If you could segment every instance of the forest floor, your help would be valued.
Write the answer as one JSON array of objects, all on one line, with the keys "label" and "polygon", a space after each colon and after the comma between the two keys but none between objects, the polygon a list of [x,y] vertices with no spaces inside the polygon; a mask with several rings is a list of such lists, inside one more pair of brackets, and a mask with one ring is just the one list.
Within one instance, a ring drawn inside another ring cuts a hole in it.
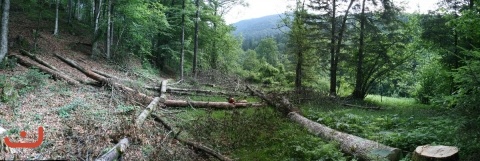
[{"label": "forest floor", "polygon": [[[204,160],[205,158],[198,155],[192,150],[167,136],[170,133],[152,119],[147,119],[142,128],[138,129],[132,126],[132,121],[146,107],[133,98],[123,94],[121,90],[105,86],[97,87],[85,85],[74,87],[62,81],[55,81],[46,77],[37,70],[27,68],[17,64],[13,69],[0,69],[0,81],[2,86],[6,84],[13,86],[18,94],[19,98],[2,98],[0,105],[0,126],[8,130],[7,135],[11,140],[23,143],[36,141],[37,137],[37,127],[42,126],[45,130],[42,146],[33,149],[23,148],[15,148],[8,152],[0,151],[0,160],[7,159],[32,160],[53,159],[84,160],[91,160],[99,156],[108,150],[120,139],[124,137],[134,138],[124,156],[124,160],[148,160],[149,156],[155,156],[156,160]],[[87,82],[94,80],[66,64],[53,55],[57,54],[72,59],[82,66],[101,71],[121,78],[124,84],[150,96],[159,95],[154,92],[146,90],[143,86],[157,86],[166,77],[160,77],[160,72],[150,67],[142,66],[138,59],[128,59],[120,63],[106,60],[101,56],[90,57],[90,37],[79,33],[90,33],[77,28],[70,27],[64,22],[60,22],[60,32],[58,36],[52,35],[52,29],[53,21],[30,21],[32,15],[21,14],[21,10],[13,8],[11,12],[9,31],[10,49],[10,54],[21,55],[18,50],[23,49],[35,54],[39,58],[56,67],[69,77]],[[23,130],[27,132],[26,138],[20,138],[19,133]]]},{"label": "forest floor", "polygon": [[[137,128],[132,124],[135,119],[146,106],[118,89],[106,86],[100,87],[85,85],[75,87],[63,82],[47,78],[36,70],[18,65],[12,69],[0,69],[0,83],[13,85],[19,94],[18,98],[3,99],[0,103],[0,126],[8,130],[7,134],[10,139],[21,142],[33,142],[36,138],[36,129],[40,126],[45,127],[45,137],[40,147],[31,149],[14,149],[15,153],[0,151],[0,160],[6,159],[35,160],[49,159],[92,160],[104,153],[123,137],[131,138],[131,144],[124,156],[124,160],[211,160],[212,158],[191,149],[172,138],[173,134],[152,119],[147,119],[142,128]],[[160,110],[153,112],[165,117],[168,122],[185,131],[182,135],[203,143],[236,160],[351,160],[355,157],[346,155],[339,150],[337,143],[325,141],[313,135],[269,108],[254,108],[225,111],[208,109],[204,110],[192,108]],[[412,99],[387,98],[381,101],[375,96],[369,96],[365,105],[381,107],[380,110],[361,109],[342,106],[341,101],[318,98],[303,104],[299,104],[305,116],[335,129],[377,141],[410,152],[417,146],[428,144],[439,144],[457,146],[467,150],[463,154],[470,157],[467,160],[480,156],[471,150],[480,148],[476,141],[466,144],[469,140],[475,140],[467,135],[459,135],[462,119],[444,109],[417,104]],[[65,75],[88,82],[93,80],[56,58],[55,53],[74,60],[80,65],[105,72],[120,78],[122,83],[150,96],[157,96],[158,92],[146,90],[143,86],[158,86],[162,80],[172,79],[149,66],[142,65],[138,59],[127,59],[121,63],[117,60],[108,61],[100,55],[90,57],[90,37],[79,33],[89,33],[78,28],[74,29],[61,21],[59,36],[52,36],[53,21],[29,21],[31,15],[23,15],[13,9],[11,14],[9,39],[12,43],[9,54],[19,54],[19,49],[27,50],[61,70]],[[179,84],[179,87],[224,90],[242,90],[244,83],[237,77],[226,76],[218,71],[201,72],[199,81],[193,84]],[[197,100],[202,101],[225,101],[225,96],[178,96],[170,95],[169,99]],[[244,96],[250,102],[258,102],[258,98]],[[24,129],[27,133],[27,138],[20,138],[19,134]],[[208,87],[202,84],[215,84],[220,86]]]}]

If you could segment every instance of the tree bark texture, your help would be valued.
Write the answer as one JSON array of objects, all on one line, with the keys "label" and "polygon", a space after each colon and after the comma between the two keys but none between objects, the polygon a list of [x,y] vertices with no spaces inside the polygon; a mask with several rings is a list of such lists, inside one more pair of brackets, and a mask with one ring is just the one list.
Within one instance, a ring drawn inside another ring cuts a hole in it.
[{"label": "tree bark texture", "polygon": [[336,58],[335,46],[336,38],[336,6],[336,0],[333,0],[332,3],[333,3],[332,8],[331,27],[331,33],[330,52],[330,95],[332,96],[336,96],[336,82],[337,76],[336,71],[337,73]]},{"label": "tree bark texture", "polygon": [[120,89],[130,93],[131,94],[135,97],[140,99],[139,103],[140,102],[144,104],[147,104],[153,101],[153,98],[137,91],[122,84],[117,83],[110,80],[102,76],[95,73],[90,70],[79,65],[74,61],[67,58],[65,58],[57,54],[54,55],[64,62],[73,67],[77,69],[83,73],[87,76],[102,83],[103,84],[108,84],[112,86]]},{"label": "tree bark texture", "polygon": [[337,131],[326,126],[308,119],[304,117],[296,112],[292,112],[288,114],[289,118],[294,121],[306,128],[312,133],[323,138],[336,141],[340,144],[340,148],[345,152],[352,155],[356,156],[365,160],[382,160],[386,159],[392,161],[398,161],[401,156],[401,149],[394,148],[366,139],[360,137]]},{"label": "tree bark texture", "polygon": [[100,157],[95,160],[96,161],[110,161],[119,160],[123,153],[125,153],[125,152],[129,145],[129,141],[127,138],[123,138],[125,139],[120,140],[112,149]]},{"label": "tree bark texture", "polygon": [[196,0],[196,9],[195,22],[195,26],[194,43],[194,52],[193,63],[192,67],[194,78],[195,80],[197,77],[197,66],[198,48],[198,38],[199,26],[200,12],[199,0]]},{"label": "tree bark texture", "polygon": [[[172,93],[185,92],[189,92],[197,94],[202,93],[214,95],[218,95],[235,96],[240,96],[244,95],[244,94],[228,92],[220,91],[205,90],[197,89],[189,89],[171,88],[167,88],[167,92]],[[146,87],[152,89],[158,89],[158,87]]]},{"label": "tree bark texture", "polygon": [[179,80],[183,80],[184,78],[184,56],[185,40],[185,5],[186,7],[185,1],[187,0],[183,0],[182,5],[182,18],[181,22],[182,26],[181,45],[181,54],[180,65],[181,79]]},{"label": "tree bark texture", "polygon": [[95,55],[97,48],[98,44],[97,40],[99,27],[100,12],[102,4],[102,0],[95,0],[94,6],[95,4],[94,11],[94,30],[92,39],[92,43],[91,56],[93,57]]},{"label": "tree bark texture", "polygon": [[161,85],[160,94],[160,100],[162,103],[166,101],[167,97],[166,98],[167,84],[168,81],[167,80],[163,80]]},{"label": "tree bark texture", "polygon": [[[339,57],[340,57],[342,44],[343,38],[346,28],[346,20],[347,22],[349,12],[355,0],[350,0],[349,6],[347,8],[343,17],[342,24],[340,29],[338,38],[335,53],[335,62],[333,65],[333,70],[335,70],[335,82],[337,81],[336,76],[337,78],[337,74],[336,71],[338,71],[338,64],[340,60]],[[335,89],[335,95],[337,95],[338,90],[337,92]],[[340,84],[337,85],[340,87]],[[329,90],[332,91],[332,89]],[[339,89],[341,88],[336,88]]]},{"label": "tree bark texture", "polygon": [[106,55],[107,59],[110,59],[111,57],[111,52],[110,54],[111,46],[111,38],[110,40],[111,34],[111,24],[112,24],[111,20],[111,16],[112,2],[114,0],[108,0],[107,13],[107,29],[106,46]]},{"label": "tree bark texture", "polygon": [[167,106],[170,107],[187,107],[191,105],[191,106],[199,108],[206,108],[225,109],[242,108],[249,107],[261,107],[266,105],[259,103],[236,103],[234,104],[226,102],[212,102],[194,101],[174,100],[167,100],[163,103]]},{"label": "tree bark texture", "polygon": [[135,121],[135,125],[140,128],[145,120],[156,108],[157,107],[160,100],[160,97],[155,97],[154,99],[147,107],[138,117]]},{"label": "tree bark texture", "polygon": [[361,17],[360,22],[360,31],[359,44],[359,48],[357,56],[356,77],[355,86],[354,90],[352,94],[354,98],[359,99],[364,99],[366,92],[363,87],[364,83],[363,74],[363,69],[364,53],[365,43],[364,45],[365,33],[365,24],[367,20],[366,21],[365,8],[365,4],[366,0],[363,0],[362,4],[362,8],[360,16]]},{"label": "tree bark texture", "polygon": [[58,35],[58,29],[59,13],[59,6],[60,0],[56,0],[56,5],[55,18],[55,22],[54,31],[53,35]]},{"label": "tree bark texture", "polygon": [[2,9],[3,10],[2,13],[1,25],[1,29],[0,49],[0,64],[6,55],[7,55],[8,51],[8,28],[9,16],[10,4],[10,0],[3,0]]},{"label": "tree bark texture", "polygon": [[11,55],[15,57],[16,57],[19,63],[27,67],[33,67],[37,68],[42,71],[51,75],[52,75],[53,78],[65,80],[68,84],[76,86],[80,86],[80,83],[77,81],[61,73],[60,72],[41,65],[37,65],[33,63],[30,62],[21,56],[13,54]]},{"label": "tree bark texture", "polygon": [[358,157],[365,160],[382,160],[399,161],[401,154],[401,150],[396,148],[391,147],[366,139],[360,137],[337,131],[326,126],[316,122],[308,119],[304,117],[296,111],[292,104],[290,104],[288,100],[283,97],[281,101],[276,101],[272,100],[265,96],[262,92],[255,90],[248,86],[247,85],[247,89],[251,90],[254,94],[260,97],[272,106],[276,107],[277,110],[283,110],[282,113],[286,113],[285,109],[289,111],[287,117],[308,129],[308,131],[316,135],[329,140],[333,140],[339,142],[341,148],[344,152]]}]

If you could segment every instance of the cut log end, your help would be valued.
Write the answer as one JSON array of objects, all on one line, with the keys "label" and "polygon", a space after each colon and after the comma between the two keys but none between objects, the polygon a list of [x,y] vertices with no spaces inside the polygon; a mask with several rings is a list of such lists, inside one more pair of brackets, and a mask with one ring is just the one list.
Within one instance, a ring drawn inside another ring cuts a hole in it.
[{"label": "cut log end", "polygon": [[423,146],[418,146],[415,150],[412,159],[414,161],[434,161],[432,160],[439,161],[458,161],[459,159],[459,155],[458,153],[459,151],[457,147],[438,145],[440,146],[435,146],[425,145]]}]

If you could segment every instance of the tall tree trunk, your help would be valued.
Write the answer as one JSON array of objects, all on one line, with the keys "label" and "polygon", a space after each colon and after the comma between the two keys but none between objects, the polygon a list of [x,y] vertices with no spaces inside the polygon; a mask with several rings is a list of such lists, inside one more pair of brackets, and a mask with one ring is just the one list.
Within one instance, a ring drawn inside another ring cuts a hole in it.
[{"label": "tall tree trunk", "polygon": [[90,16],[91,14],[90,18],[90,21],[89,21],[93,27],[95,20],[95,12],[96,0],[91,0],[91,8],[92,6],[91,11]]},{"label": "tall tree trunk", "polygon": [[295,86],[297,91],[301,91],[302,87],[302,78],[303,74],[302,67],[304,59],[303,54],[304,53],[300,51],[297,53],[298,61],[297,59],[296,69],[296,73]]},{"label": "tall tree trunk", "polygon": [[68,19],[67,23],[70,25],[71,25],[71,21],[72,15],[74,9],[73,5],[73,1],[72,3],[73,0],[68,0]]},{"label": "tall tree trunk", "polygon": [[363,64],[364,54],[364,50],[365,44],[364,46],[365,28],[366,19],[365,12],[365,4],[366,0],[363,0],[362,5],[361,17],[360,24],[360,32],[359,45],[359,49],[357,57],[356,77],[356,81],[355,88],[352,94],[354,98],[360,99],[364,99],[366,92],[363,87],[364,83],[363,76]]},{"label": "tall tree trunk", "polygon": [[97,47],[98,46],[97,39],[99,27],[100,12],[102,4],[102,0],[97,0],[97,2],[95,2],[94,19],[94,30],[92,40],[92,45],[91,54],[92,58],[96,53]]},{"label": "tall tree trunk", "polygon": [[[341,52],[342,41],[343,39],[344,33],[346,29],[346,23],[348,16],[350,10],[355,0],[350,0],[349,6],[348,7],[343,18],[341,27],[340,29],[338,38],[337,43],[335,54],[335,60],[333,66],[336,72],[337,71],[338,71],[339,56]],[[335,73],[335,80],[336,82],[336,77],[337,75],[335,71]],[[338,84],[338,86],[337,90],[339,90],[340,84]],[[337,94],[336,92],[335,94]]]},{"label": "tall tree trunk", "polygon": [[[212,45],[212,49],[211,62],[211,66],[213,69],[217,69],[218,54],[217,49],[217,41],[216,37],[218,36],[217,33],[217,22],[215,21],[213,21],[213,28],[214,36],[212,37],[213,39]],[[218,13],[218,6],[217,2],[214,1],[213,3],[214,7],[214,17],[216,17]]]},{"label": "tall tree trunk", "polygon": [[332,10],[331,25],[331,33],[330,52],[330,95],[332,96],[336,96],[336,81],[337,81],[336,77],[337,69],[335,55],[336,55],[335,51],[336,33],[336,0],[333,0]]},{"label": "tall tree trunk", "polygon": [[8,51],[8,28],[9,14],[10,4],[10,0],[3,0],[2,8],[3,6],[1,25],[1,31],[0,50],[0,63],[2,62],[3,58],[7,55]]},{"label": "tall tree trunk", "polygon": [[112,1],[114,0],[108,0],[107,15],[108,20],[107,21],[107,29],[106,46],[106,55],[107,59],[110,59],[111,57],[110,48],[111,50],[111,38],[110,40],[111,34],[111,13]]},{"label": "tall tree trunk", "polygon": [[185,36],[185,1],[187,0],[183,0],[182,5],[182,21],[181,19],[182,27],[181,44],[181,57],[180,64],[181,76],[181,80],[185,79],[184,78],[184,52]]},{"label": "tall tree trunk", "polygon": [[196,0],[196,9],[195,22],[195,26],[194,43],[194,50],[193,67],[192,66],[194,78],[195,80],[197,77],[197,66],[198,48],[198,39],[199,25],[198,23],[200,15],[199,0]]},{"label": "tall tree trunk", "polygon": [[57,35],[58,35],[58,29],[59,13],[59,6],[60,0],[56,0],[56,11],[55,22],[54,33],[52,34]]},{"label": "tall tree trunk", "polygon": [[75,16],[77,20],[80,20],[81,19],[80,15],[80,11],[81,7],[80,8],[81,5],[80,0],[77,0],[77,2],[75,6]]}]

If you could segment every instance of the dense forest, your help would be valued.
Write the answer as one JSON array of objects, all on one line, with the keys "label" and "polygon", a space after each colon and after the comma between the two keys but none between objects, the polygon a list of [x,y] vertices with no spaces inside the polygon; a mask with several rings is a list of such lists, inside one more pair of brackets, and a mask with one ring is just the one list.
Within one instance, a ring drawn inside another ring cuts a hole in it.
[{"label": "dense forest", "polygon": [[[1,0],[0,54],[0,160],[32,159],[111,160],[122,158],[126,160],[250,160],[420,160],[424,156],[417,147],[443,145],[459,150],[450,160],[478,160],[480,153],[480,12],[479,0],[439,0],[435,9],[425,13],[405,11],[405,7],[390,0],[295,0],[296,4],[284,14],[242,21],[231,25],[226,24],[224,18],[234,6],[249,6],[244,0]],[[36,138],[20,130],[34,131],[39,125],[46,128],[42,146],[31,149],[10,149],[3,136],[30,143]]]}]

